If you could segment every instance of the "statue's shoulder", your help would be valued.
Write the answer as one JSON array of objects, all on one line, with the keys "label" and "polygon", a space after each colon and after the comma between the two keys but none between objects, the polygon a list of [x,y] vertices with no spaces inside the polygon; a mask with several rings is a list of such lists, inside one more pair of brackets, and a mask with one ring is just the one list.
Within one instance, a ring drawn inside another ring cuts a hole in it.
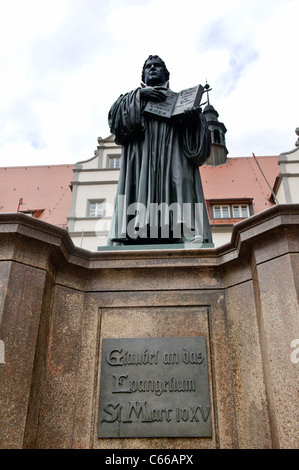
[{"label": "statue's shoulder", "polygon": [[132,90],[120,95],[116,101],[116,103],[134,95],[142,88],[140,87],[136,87],[138,88],[132,89]]}]

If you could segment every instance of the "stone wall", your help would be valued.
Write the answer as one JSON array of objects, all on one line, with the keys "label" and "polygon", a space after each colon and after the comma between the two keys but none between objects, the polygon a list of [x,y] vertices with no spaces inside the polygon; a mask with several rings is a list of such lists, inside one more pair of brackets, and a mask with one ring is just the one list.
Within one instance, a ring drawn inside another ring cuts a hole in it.
[{"label": "stone wall", "polygon": [[[91,252],[75,247],[66,231],[21,214],[0,214],[0,339],[4,349],[4,363],[0,363],[0,448],[127,448],[182,449],[203,448],[298,448],[299,438],[298,374],[299,363],[290,343],[299,337],[298,291],[299,285],[299,205],[278,205],[236,225],[233,232],[231,243],[216,249],[179,249]],[[154,438],[98,439],[97,431],[100,383],[101,346],[103,338],[138,338],[206,336],[212,424],[212,438]]]}]

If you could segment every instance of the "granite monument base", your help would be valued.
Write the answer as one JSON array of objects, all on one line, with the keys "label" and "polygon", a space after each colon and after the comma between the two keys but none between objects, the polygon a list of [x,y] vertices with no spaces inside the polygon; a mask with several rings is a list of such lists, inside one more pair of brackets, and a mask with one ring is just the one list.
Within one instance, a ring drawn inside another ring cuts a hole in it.
[{"label": "granite monument base", "polygon": [[22,214],[0,214],[0,447],[10,449],[125,449],[298,448],[299,436],[298,370],[299,366],[299,205],[278,205],[236,225],[230,243],[219,248],[196,249],[120,250],[92,253],[75,247],[66,231]]}]

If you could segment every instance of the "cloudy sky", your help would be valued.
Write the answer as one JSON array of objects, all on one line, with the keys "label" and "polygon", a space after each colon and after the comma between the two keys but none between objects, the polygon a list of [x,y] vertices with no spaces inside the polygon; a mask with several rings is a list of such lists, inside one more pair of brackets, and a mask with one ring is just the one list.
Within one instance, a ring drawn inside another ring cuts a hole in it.
[{"label": "cloudy sky", "polygon": [[160,0],[0,0],[0,166],[18,166],[74,163],[91,158],[97,145],[97,136],[106,137],[110,134],[106,115],[117,96],[139,86],[142,65],[149,54],[158,54],[163,58],[170,72],[170,86],[175,92],[208,81],[212,89],[210,101],[219,113],[219,119],[227,126],[227,145],[230,157],[258,155],[275,155],[295,148],[295,128],[299,126],[298,105],[298,55],[299,37],[298,33],[299,11],[298,0]]}]

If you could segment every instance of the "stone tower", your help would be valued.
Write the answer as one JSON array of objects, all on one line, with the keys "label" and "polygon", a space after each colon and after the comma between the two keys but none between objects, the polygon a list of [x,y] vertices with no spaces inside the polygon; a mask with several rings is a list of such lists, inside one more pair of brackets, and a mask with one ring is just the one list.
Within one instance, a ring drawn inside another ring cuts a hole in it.
[{"label": "stone tower", "polygon": [[211,132],[211,142],[212,142],[210,155],[207,161],[206,160],[206,165],[217,166],[226,163],[228,151],[226,147],[225,136],[227,130],[224,124],[218,121],[219,114],[215,109],[210,103],[208,98],[208,103],[204,109],[203,113],[207,121],[208,126]]}]

